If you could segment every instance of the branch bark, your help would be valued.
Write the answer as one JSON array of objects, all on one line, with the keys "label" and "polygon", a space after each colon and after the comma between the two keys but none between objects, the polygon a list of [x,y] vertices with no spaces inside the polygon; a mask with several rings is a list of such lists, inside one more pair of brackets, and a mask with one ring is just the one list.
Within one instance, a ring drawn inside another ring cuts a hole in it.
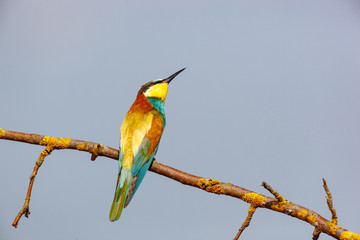
[{"label": "branch bark", "polygon": [[[320,232],[330,235],[336,239],[347,240],[347,239],[360,240],[360,235],[347,230],[333,221],[329,221],[314,211],[286,200],[280,195],[275,194],[276,198],[266,196],[229,183],[224,183],[214,179],[208,178],[204,178],[184,172],[154,161],[149,171],[151,171],[172,179],[186,185],[198,188],[213,193],[221,195],[225,195],[240,199],[258,208],[264,208],[291,216],[308,223],[315,227]],[[113,148],[97,143],[86,141],[66,138],[66,139],[51,137],[35,134],[31,134],[0,129],[0,139],[10,140],[15,141],[46,146],[55,149],[71,149],[89,152],[93,161],[98,156],[102,156],[118,160],[119,151]],[[277,191],[267,189],[274,194]]]}]

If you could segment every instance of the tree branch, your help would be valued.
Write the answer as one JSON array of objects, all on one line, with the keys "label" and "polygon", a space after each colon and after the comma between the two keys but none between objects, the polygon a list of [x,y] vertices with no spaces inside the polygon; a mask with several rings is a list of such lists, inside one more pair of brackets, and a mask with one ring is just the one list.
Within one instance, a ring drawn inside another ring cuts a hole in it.
[{"label": "tree branch", "polygon": [[[329,235],[337,239],[345,240],[349,239],[360,240],[360,235],[347,230],[331,221],[329,221],[317,213],[306,208],[288,201],[277,195],[277,199],[263,195],[257,193],[234,185],[230,183],[224,183],[214,179],[203,178],[189,174],[154,161],[149,171],[151,171],[172,179],[186,185],[202,189],[208,192],[225,195],[240,199],[258,208],[265,208],[291,216],[310,224],[321,232]],[[54,149],[73,149],[90,152],[92,161],[98,156],[102,156],[118,160],[118,150],[106,146],[102,144],[80,140],[70,139],[61,139],[35,134],[30,134],[0,129],[0,139],[3,139],[47,146]]]}]

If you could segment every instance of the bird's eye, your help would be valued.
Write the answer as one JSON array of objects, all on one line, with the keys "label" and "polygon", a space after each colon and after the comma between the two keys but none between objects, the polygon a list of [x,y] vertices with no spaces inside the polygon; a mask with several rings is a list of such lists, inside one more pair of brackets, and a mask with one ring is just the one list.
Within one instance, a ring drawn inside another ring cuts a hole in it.
[{"label": "bird's eye", "polygon": [[139,91],[139,93],[143,93],[147,91],[151,86],[155,85],[155,83],[153,82],[152,82],[145,84]]}]

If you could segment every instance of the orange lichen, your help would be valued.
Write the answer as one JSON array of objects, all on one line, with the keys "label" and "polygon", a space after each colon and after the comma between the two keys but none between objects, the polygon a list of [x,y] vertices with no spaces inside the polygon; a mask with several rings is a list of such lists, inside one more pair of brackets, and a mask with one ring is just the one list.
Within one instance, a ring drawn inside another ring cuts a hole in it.
[{"label": "orange lichen", "polygon": [[4,130],[0,128],[0,138],[4,136],[5,136],[5,131]]},{"label": "orange lichen", "polygon": [[277,195],[275,196],[278,201],[281,202],[286,202],[286,201],[282,195],[277,193]]},{"label": "orange lichen", "polygon": [[44,158],[50,154],[53,149],[51,146],[48,146],[44,148],[42,152],[41,152],[39,157],[38,160],[41,161],[42,159],[42,162]]},{"label": "orange lichen", "polygon": [[274,211],[284,212],[287,206],[288,206],[288,201],[286,200],[284,200],[280,202],[275,202],[271,205],[271,209],[276,210]]},{"label": "orange lichen", "polygon": [[311,215],[307,217],[307,219],[310,224],[314,224],[317,220],[317,217],[313,214],[311,214]]},{"label": "orange lichen", "polygon": [[263,206],[265,202],[266,198],[259,194],[254,192],[250,192],[252,193],[245,194],[241,199],[251,204],[254,208]]},{"label": "orange lichen", "polygon": [[44,146],[48,145],[46,146],[55,145],[57,142],[57,138],[55,137],[44,136],[40,142],[39,144],[42,145],[46,145]]},{"label": "orange lichen", "polygon": [[251,204],[248,210],[248,212],[249,214],[255,212],[256,211],[256,207],[253,206],[253,204]]},{"label": "orange lichen", "polygon": [[299,218],[305,220],[305,219],[307,215],[307,211],[305,210],[303,210],[299,212],[298,211],[297,215]]},{"label": "orange lichen", "polygon": [[44,136],[39,144],[41,145],[50,146],[54,148],[55,149],[64,149],[69,147],[71,140],[70,138],[62,138],[58,139],[55,137]]},{"label": "orange lichen", "polygon": [[329,231],[329,233],[334,234],[335,234],[338,227],[337,225],[331,222],[328,223],[330,228]]},{"label": "orange lichen", "polygon": [[360,235],[350,231],[346,231],[344,232],[340,235],[340,239],[343,240],[360,240]]},{"label": "orange lichen", "polygon": [[87,144],[83,143],[85,144],[79,144],[77,147],[78,150],[81,151],[89,151],[89,146],[88,148]]},{"label": "orange lichen", "polygon": [[197,186],[201,187],[200,188],[212,193],[219,194],[223,193],[223,188],[222,190],[221,185],[219,181],[215,179],[205,179],[201,178],[199,182],[197,182]]},{"label": "orange lichen", "polygon": [[69,147],[70,145],[71,139],[69,138],[60,138],[57,144],[56,148],[60,149],[64,149]]},{"label": "orange lichen", "polygon": [[30,177],[30,180],[34,178],[36,175],[40,166],[41,166],[46,156],[50,155],[54,148],[51,146],[46,146],[40,154],[37,161],[36,161],[34,169]]},{"label": "orange lichen", "polygon": [[86,143],[82,144],[79,144],[77,147],[78,150],[81,151],[86,151],[92,154],[93,155],[98,156],[98,154],[95,149],[91,147]]}]

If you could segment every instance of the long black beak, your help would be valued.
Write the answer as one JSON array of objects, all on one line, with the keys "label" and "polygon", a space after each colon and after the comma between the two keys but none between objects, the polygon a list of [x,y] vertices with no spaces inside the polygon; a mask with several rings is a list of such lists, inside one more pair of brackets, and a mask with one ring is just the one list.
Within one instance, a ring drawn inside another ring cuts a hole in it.
[{"label": "long black beak", "polygon": [[163,83],[169,83],[179,74],[184,70],[187,68],[184,68],[180,70],[173,74],[167,78],[162,80]]}]

